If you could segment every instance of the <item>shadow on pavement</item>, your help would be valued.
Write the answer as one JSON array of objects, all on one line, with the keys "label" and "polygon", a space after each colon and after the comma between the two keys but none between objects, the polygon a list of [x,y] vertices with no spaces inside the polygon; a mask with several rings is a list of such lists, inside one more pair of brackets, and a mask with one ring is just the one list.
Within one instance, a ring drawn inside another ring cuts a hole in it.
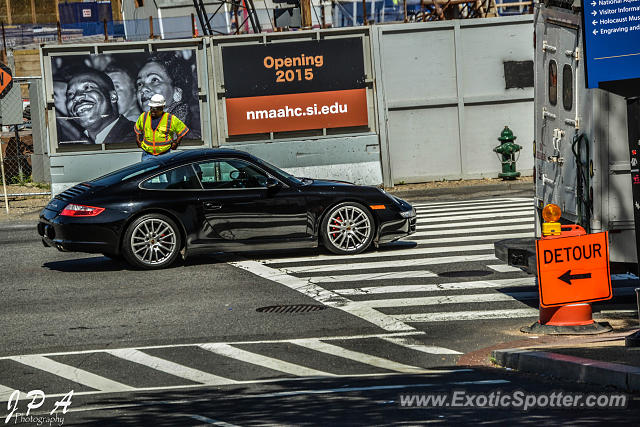
[{"label": "shadow on pavement", "polygon": [[[212,388],[137,394],[127,396],[94,398],[81,403],[91,410],[66,414],[64,425],[108,426],[181,426],[211,424],[222,425],[389,425],[435,423],[446,425],[513,424],[521,425],[560,424],[581,425],[603,423],[608,425],[628,423],[640,415],[638,402],[631,400],[627,408],[599,409],[548,407],[524,410],[520,407],[493,407],[477,405],[473,407],[401,407],[401,395],[445,394],[449,396],[454,391],[471,395],[510,394],[518,391],[531,394],[558,392],[592,392],[600,395],[605,391],[598,388],[558,382],[491,368],[477,368],[473,372],[441,373],[369,378],[310,379],[255,385],[242,385],[221,390]],[[461,398],[462,404],[469,401]]]}]

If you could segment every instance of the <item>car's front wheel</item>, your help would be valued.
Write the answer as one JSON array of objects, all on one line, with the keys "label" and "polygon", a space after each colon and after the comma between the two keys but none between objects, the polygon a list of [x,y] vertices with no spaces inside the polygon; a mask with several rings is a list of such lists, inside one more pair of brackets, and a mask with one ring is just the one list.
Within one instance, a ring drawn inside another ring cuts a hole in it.
[{"label": "car's front wheel", "polygon": [[123,241],[122,252],[126,260],[132,265],[146,269],[160,269],[171,265],[178,257],[181,243],[181,239],[178,227],[174,221],[164,215],[154,213],[141,216],[132,222],[127,229]]},{"label": "car's front wheel", "polygon": [[337,254],[357,254],[367,249],[370,245],[374,236],[375,225],[373,217],[367,208],[358,203],[352,202],[345,202],[332,207],[324,218],[321,227],[321,235],[324,246],[330,251]]}]

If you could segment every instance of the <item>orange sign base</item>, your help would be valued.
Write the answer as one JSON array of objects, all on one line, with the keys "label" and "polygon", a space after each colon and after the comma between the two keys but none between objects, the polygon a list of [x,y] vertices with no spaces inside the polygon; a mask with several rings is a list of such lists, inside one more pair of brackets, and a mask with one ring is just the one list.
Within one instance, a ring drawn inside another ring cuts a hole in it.
[{"label": "orange sign base", "polygon": [[540,307],[539,316],[539,322],[541,325],[556,326],[577,326],[590,325],[594,323],[592,316],[592,309],[590,304],[576,304],[564,306],[546,308],[544,307]]}]

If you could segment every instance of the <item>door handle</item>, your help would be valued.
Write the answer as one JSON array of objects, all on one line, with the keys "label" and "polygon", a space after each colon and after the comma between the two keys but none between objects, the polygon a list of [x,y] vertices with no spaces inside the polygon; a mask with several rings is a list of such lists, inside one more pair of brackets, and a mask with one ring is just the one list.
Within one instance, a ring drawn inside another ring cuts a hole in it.
[{"label": "door handle", "polygon": [[217,210],[222,208],[222,205],[217,205],[213,203],[209,202],[205,202],[204,205],[204,206],[206,209]]}]

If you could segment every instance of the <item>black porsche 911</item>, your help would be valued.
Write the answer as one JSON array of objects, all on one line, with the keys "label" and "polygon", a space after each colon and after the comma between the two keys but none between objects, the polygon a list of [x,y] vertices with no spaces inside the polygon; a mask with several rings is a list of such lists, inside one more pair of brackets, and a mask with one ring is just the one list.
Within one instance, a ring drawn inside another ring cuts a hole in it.
[{"label": "black porsche 911", "polygon": [[358,254],[372,245],[393,241],[413,233],[416,226],[416,212],[410,204],[375,187],[354,185],[345,182],[297,178],[248,153],[225,149],[199,149],[166,154],[154,159],[134,164],[90,181],[81,183],[55,196],[40,214],[38,229],[44,244],[65,251],[100,253],[112,258],[123,258],[132,265],[148,269],[163,268],[173,263],[181,253],[185,255],[207,252],[232,252],[313,247],[321,243],[330,251],[337,254]]}]

